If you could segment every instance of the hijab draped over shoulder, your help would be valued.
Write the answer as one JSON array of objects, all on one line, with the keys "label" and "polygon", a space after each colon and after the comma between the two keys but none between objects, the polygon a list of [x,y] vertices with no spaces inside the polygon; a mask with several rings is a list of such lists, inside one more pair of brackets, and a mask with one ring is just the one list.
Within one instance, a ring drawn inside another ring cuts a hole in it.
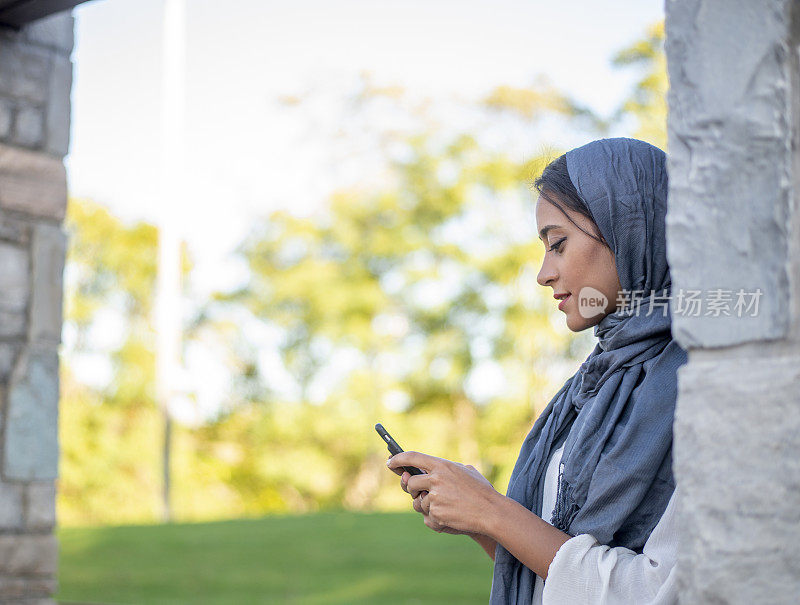
[{"label": "hijab draped over shoulder", "polygon": [[[541,517],[544,474],[551,453],[564,443],[555,512],[549,522],[569,535],[590,534],[606,546],[623,546],[639,553],[667,506],[676,484],[672,472],[672,429],[677,390],[677,368],[686,361],[686,353],[671,337],[671,283],[666,251],[665,226],[668,187],[665,152],[645,142],[625,137],[597,140],[565,154],[569,176],[614,254],[622,292],[645,291],[637,308],[622,304],[593,328],[599,343],[574,375],[568,379],[545,408],[524,441],[509,483],[507,495]],[[531,604],[536,576],[498,543],[496,550],[490,604]]]}]

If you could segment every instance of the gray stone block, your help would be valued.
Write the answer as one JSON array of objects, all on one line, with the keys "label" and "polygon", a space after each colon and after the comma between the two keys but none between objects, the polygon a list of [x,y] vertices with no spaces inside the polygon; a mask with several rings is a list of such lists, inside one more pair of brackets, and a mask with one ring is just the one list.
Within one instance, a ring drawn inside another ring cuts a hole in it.
[{"label": "gray stone block", "polygon": [[7,479],[30,481],[56,479],[58,469],[58,436],[57,427],[59,390],[58,359],[56,351],[30,349],[22,354],[15,367],[8,389],[6,415],[4,425],[4,441],[3,472]]},{"label": "gray stone block", "polygon": [[762,291],[757,316],[718,316],[674,314],[673,335],[684,348],[716,347],[781,338],[787,334],[790,302],[788,273],[791,187],[791,129],[787,121],[787,91],[789,87],[789,54],[786,49],[788,16],[786,0],[759,3],[691,0],[667,3],[667,48],[670,81],[669,145],[670,207],[667,217],[668,256],[674,290]]},{"label": "gray stone block", "polygon": [[48,342],[56,345],[60,343],[62,323],[62,286],[66,247],[66,237],[59,227],[47,224],[39,224],[35,226],[31,248],[32,270],[32,282],[31,305],[29,317],[29,342]]},{"label": "gray stone block", "polygon": [[[27,535],[0,535],[0,575],[17,575],[21,574],[54,575],[57,568],[57,541],[54,535],[29,534]],[[47,596],[43,595],[29,595],[31,596]]]},{"label": "gray stone block", "polygon": [[800,54],[797,50],[800,45],[800,11],[795,1],[794,6],[793,41],[789,43],[796,50],[790,54],[792,59],[791,70],[794,76],[791,80],[792,87],[788,94],[789,98],[789,106],[788,111],[793,120],[794,139],[791,146],[794,151],[792,188],[794,209],[793,214],[793,225],[791,231],[793,235],[791,251],[791,265],[789,269],[793,286],[792,298],[793,302],[792,316],[794,320],[791,340],[796,343],[800,343]]},{"label": "gray stone block", "polygon": [[0,144],[0,209],[12,210],[30,215],[51,218],[59,221],[63,219],[67,201],[66,174],[62,160],[46,154]]},{"label": "gray stone block", "polygon": [[58,157],[63,157],[69,152],[70,116],[71,107],[70,96],[73,74],[73,67],[69,57],[60,56],[55,58],[49,81],[49,91],[46,115],[46,139],[45,150],[49,153]]},{"label": "gray stone block", "polygon": [[[15,220],[0,213],[0,338],[9,339],[19,338],[26,335],[27,327],[27,307],[29,299],[29,292],[22,292],[30,289],[30,279],[29,256],[27,251],[30,239],[30,226],[23,221]],[[16,348],[4,343],[0,348],[0,381],[5,382],[10,371],[10,366],[16,354]]]},{"label": "gray stone block", "polygon": [[14,314],[19,313],[24,315],[28,304],[30,285],[30,265],[28,251],[15,245],[0,241],[0,311]]},{"label": "gray stone block", "polygon": [[14,122],[15,104],[11,101],[7,99],[0,99],[0,139],[6,140],[11,136],[12,128]]},{"label": "gray stone block", "polygon": [[17,530],[23,527],[24,499],[24,485],[4,482],[0,482],[0,530]]},{"label": "gray stone block", "polygon": [[60,53],[68,56],[72,51],[74,43],[74,19],[70,11],[63,11],[35,21],[23,28],[21,33],[24,40],[30,43],[55,49]]},{"label": "gray stone block", "polygon": [[29,222],[9,217],[0,211],[0,241],[11,243],[23,247],[27,247],[30,240],[31,227]]},{"label": "gray stone block", "polygon": [[28,576],[22,577],[16,576],[6,576],[0,575],[0,595],[2,595],[2,603],[6,604],[11,603],[31,605],[31,604],[50,603],[54,601],[41,597],[51,595],[57,590],[57,582],[54,577],[44,576]]},{"label": "gray stone block", "polygon": [[31,45],[20,43],[17,36],[1,36],[0,44],[0,95],[10,97],[18,101],[23,100],[36,105],[44,105],[47,101],[52,59],[52,52],[47,49]]},{"label": "gray stone block", "polygon": [[10,342],[0,342],[0,384],[6,384],[10,377],[14,367],[18,355],[21,349],[21,344]]},{"label": "gray stone block", "polygon": [[15,312],[8,312],[0,310],[0,338],[7,339],[17,339],[25,336],[27,331],[27,318],[25,313]]},{"label": "gray stone block", "polygon": [[3,600],[3,605],[59,605],[53,599],[47,598],[24,598],[20,599]]},{"label": "gray stone block", "polygon": [[37,148],[42,145],[44,137],[44,112],[39,108],[32,106],[23,106],[18,110],[15,122],[14,135],[14,143],[23,146],[33,148]]},{"label": "gray stone block", "polygon": [[54,527],[56,520],[55,504],[56,500],[55,482],[49,481],[47,482],[38,482],[29,484],[26,488],[25,509],[25,528],[33,530],[49,530]]},{"label": "gray stone block", "polygon": [[674,470],[681,492],[680,510],[682,543],[679,561],[682,603],[789,603],[800,594],[800,560],[797,556],[797,545],[800,541],[800,459],[797,455],[800,447],[800,353],[784,357],[767,356],[732,359],[711,358],[701,361],[691,353],[689,363],[679,369],[679,396],[674,429]]}]

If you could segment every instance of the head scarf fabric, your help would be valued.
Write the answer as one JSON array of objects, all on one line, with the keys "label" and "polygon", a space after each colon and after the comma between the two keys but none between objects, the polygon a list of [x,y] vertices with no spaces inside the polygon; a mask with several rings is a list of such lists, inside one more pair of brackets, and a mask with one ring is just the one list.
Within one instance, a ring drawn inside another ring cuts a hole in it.
[{"label": "head scarf fabric", "polygon": [[[676,486],[672,472],[672,429],[677,391],[677,368],[687,361],[686,353],[671,337],[671,282],[666,252],[665,219],[667,204],[666,156],[663,151],[643,141],[625,138],[598,139],[565,154],[570,179],[590,210],[601,233],[613,250],[622,291],[645,290],[638,309],[626,303],[602,319],[593,331],[599,342],[577,372],[570,377],[541,413],[523,444],[509,483],[507,495],[541,517],[544,475],[551,453],[564,443],[556,506],[552,519],[544,519],[570,535],[591,534],[603,545],[626,547],[640,553],[647,539],[663,513]],[[537,576],[499,544],[496,549],[490,604],[531,604]]]}]

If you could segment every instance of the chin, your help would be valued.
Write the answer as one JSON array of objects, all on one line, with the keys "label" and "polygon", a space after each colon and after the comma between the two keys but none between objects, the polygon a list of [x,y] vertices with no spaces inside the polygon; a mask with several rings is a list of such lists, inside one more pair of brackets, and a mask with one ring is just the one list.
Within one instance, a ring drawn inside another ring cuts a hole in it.
[{"label": "chin", "polygon": [[570,314],[566,316],[566,324],[569,329],[574,332],[580,332],[599,324],[604,315],[599,315],[593,318],[588,319],[581,316],[574,317]]}]

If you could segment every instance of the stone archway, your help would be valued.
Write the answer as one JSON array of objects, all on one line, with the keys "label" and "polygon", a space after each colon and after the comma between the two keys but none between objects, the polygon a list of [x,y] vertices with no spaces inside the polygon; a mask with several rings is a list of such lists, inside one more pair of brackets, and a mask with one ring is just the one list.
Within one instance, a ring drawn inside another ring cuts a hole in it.
[{"label": "stone archway", "polygon": [[[675,336],[690,353],[689,362],[680,370],[674,456],[683,531],[679,566],[683,603],[795,603],[800,592],[800,564],[796,552],[800,537],[800,254],[800,10],[793,0],[670,0],[666,2],[667,52],[671,86],[669,97],[670,195],[668,243],[674,290],[763,290],[762,315],[746,323],[707,315],[675,317]],[[62,160],[68,149],[73,20],[63,12],[12,31],[0,31],[0,398],[0,598],[5,602],[49,602],[56,583],[55,484],[57,473],[58,348],[61,324],[61,296],[65,241],[60,227],[66,204],[66,179]],[[0,0],[0,21],[15,25],[79,3],[71,0],[35,0],[23,3]]]}]

